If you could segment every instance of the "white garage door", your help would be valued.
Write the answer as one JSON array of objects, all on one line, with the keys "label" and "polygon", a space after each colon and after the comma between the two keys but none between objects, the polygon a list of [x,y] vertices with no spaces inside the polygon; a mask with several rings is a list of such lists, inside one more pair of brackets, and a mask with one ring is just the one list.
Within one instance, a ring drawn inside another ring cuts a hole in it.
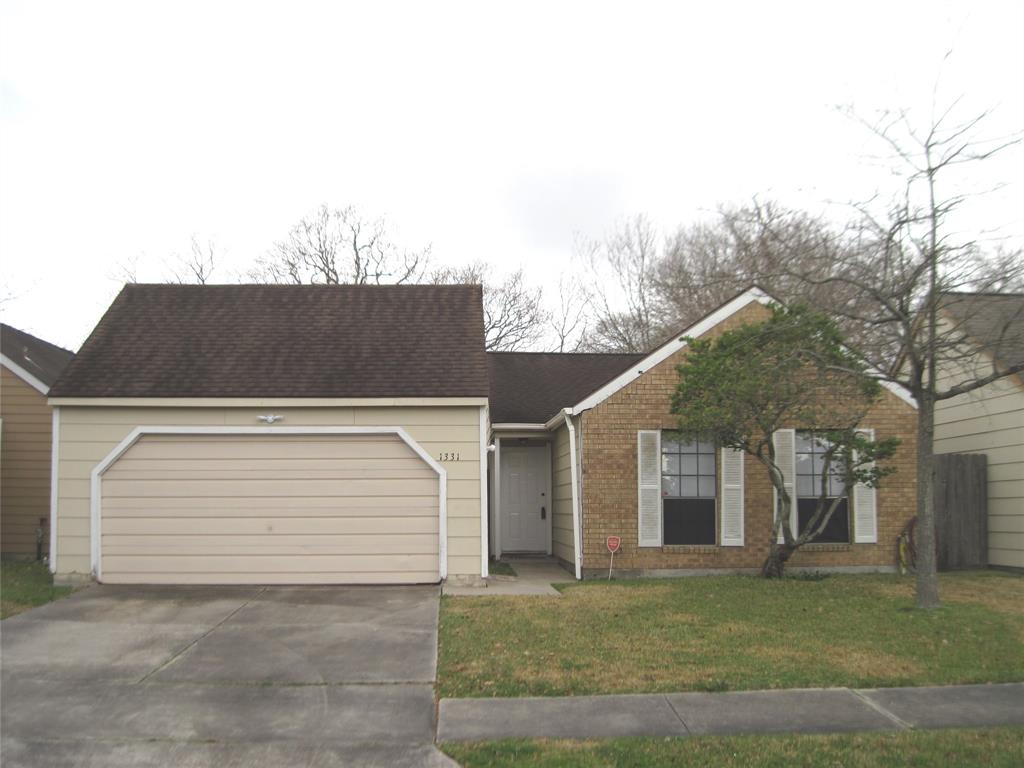
[{"label": "white garage door", "polygon": [[360,584],[437,582],[439,578],[439,491],[437,473],[395,434],[353,435],[197,435],[144,434],[102,474],[100,542],[102,581],[112,583],[239,584]]}]

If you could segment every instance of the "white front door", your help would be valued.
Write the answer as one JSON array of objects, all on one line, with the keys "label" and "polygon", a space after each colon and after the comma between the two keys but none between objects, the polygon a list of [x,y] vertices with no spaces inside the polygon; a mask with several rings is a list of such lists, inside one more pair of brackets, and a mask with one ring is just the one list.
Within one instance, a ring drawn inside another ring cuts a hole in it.
[{"label": "white front door", "polygon": [[501,467],[500,490],[500,509],[502,530],[501,549],[508,552],[546,552],[551,511],[549,495],[546,488],[548,451],[546,447],[502,447],[500,457]]}]

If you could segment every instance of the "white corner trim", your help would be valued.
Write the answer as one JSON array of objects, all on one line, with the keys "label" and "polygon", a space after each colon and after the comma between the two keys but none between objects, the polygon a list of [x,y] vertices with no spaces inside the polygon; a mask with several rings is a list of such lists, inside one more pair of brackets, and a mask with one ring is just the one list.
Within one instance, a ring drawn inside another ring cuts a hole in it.
[{"label": "white corner trim", "polygon": [[494,479],[495,487],[493,499],[494,503],[494,523],[495,545],[495,558],[500,558],[502,554],[501,494],[501,449],[502,437],[496,436],[494,440],[496,448],[494,462]]},{"label": "white corner trim", "polygon": [[583,411],[594,407],[630,383],[686,346],[685,337],[699,337],[717,325],[753,302],[768,305],[776,300],[757,287],[752,287],[677,335],[620,375],[571,408],[568,415],[577,415]]},{"label": "white corner trim", "polygon": [[447,578],[447,474],[445,469],[418,443],[401,427],[395,426],[380,427],[376,426],[312,426],[308,427],[272,426],[137,426],[110,453],[93,468],[90,479],[90,535],[91,565],[94,576],[98,581],[102,580],[101,541],[101,476],[133,445],[145,434],[213,435],[273,435],[286,434],[297,435],[393,434],[397,436],[439,475],[439,574],[441,581]]},{"label": "white corner trim", "polygon": [[487,578],[489,574],[488,478],[488,455],[487,444],[489,415],[488,406],[484,405],[479,408],[479,445],[480,503],[481,572],[481,578]]},{"label": "white corner trim", "polygon": [[0,354],[0,363],[9,370],[43,395],[46,396],[49,390],[49,386],[17,364],[5,355]]},{"label": "white corner trim", "polygon": [[58,484],[59,468],[59,449],[60,411],[59,407],[52,407],[51,475],[50,480],[50,520],[49,543],[49,568],[52,574],[57,572],[57,534],[58,530],[57,521],[59,482]]},{"label": "white corner trim", "polygon": [[492,431],[496,432],[509,431],[544,431],[548,428],[542,423],[496,423],[492,425]]},{"label": "white corner trim", "polygon": [[576,430],[568,407],[564,412],[569,435],[571,481],[572,487],[571,495],[572,501],[572,518],[574,542],[574,555],[575,577],[579,581],[582,577],[582,555],[580,502],[578,485],[579,471],[577,464]]}]

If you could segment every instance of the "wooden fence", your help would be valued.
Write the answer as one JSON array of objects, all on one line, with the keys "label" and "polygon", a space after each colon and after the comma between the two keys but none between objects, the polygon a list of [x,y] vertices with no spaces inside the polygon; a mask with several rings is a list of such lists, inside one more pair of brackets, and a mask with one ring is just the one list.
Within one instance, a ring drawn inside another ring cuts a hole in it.
[{"label": "wooden fence", "polygon": [[942,571],[986,567],[988,542],[987,531],[987,457],[983,454],[945,454],[935,456],[935,513],[938,569]]}]

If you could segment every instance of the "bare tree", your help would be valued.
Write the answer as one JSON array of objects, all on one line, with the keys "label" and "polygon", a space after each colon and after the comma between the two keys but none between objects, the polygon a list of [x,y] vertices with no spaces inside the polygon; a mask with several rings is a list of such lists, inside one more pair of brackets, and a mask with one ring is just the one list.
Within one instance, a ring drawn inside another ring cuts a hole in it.
[{"label": "bare tree", "polygon": [[659,305],[654,279],[654,269],[659,258],[658,239],[654,226],[644,215],[638,215],[623,222],[602,240],[578,240],[576,244],[577,256],[588,266],[591,276],[588,298],[593,318],[592,327],[586,342],[587,348],[594,351],[640,352],[649,350],[661,339],[666,327]]},{"label": "bare tree", "polygon": [[194,284],[205,285],[210,282],[216,267],[217,250],[213,241],[209,240],[204,244],[200,243],[197,236],[193,235],[190,244],[190,252],[184,255],[176,254],[174,263],[168,266],[171,270],[171,276],[168,282],[183,284]]},{"label": "bare tree", "polygon": [[133,284],[139,282],[138,275],[140,262],[142,257],[139,253],[134,256],[118,261],[115,265],[107,274],[108,279],[112,280],[117,283],[123,284],[128,283]]},{"label": "bare tree", "polygon": [[439,284],[478,284],[483,286],[485,338],[486,348],[490,351],[516,351],[535,346],[539,343],[544,333],[548,318],[542,302],[542,289],[529,286],[526,282],[521,268],[496,284],[491,278],[491,267],[483,262],[476,262],[463,267],[447,267],[436,270],[429,276],[432,283]]},{"label": "bare tree", "polygon": [[[1024,263],[1016,252],[1004,249],[994,260],[985,257],[981,241],[958,233],[954,217],[971,194],[963,188],[952,187],[954,171],[966,172],[1021,142],[1019,136],[989,140],[979,134],[986,113],[958,123],[953,116],[955,103],[920,129],[906,112],[884,115],[880,122],[864,123],[888,149],[904,184],[901,193],[879,212],[874,201],[856,206],[857,218],[849,233],[851,248],[835,253],[831,259],[815,258],[798,270],[787,270],[787,275],[800,278],[808,287],[840,286],[853,300],[830,307],[851,330],[859,352],[870,362],[877,377],[907,388],[917,405],[917,496],[918,538],[917,607],[933,608],[939,605],[935,552],[933,460],[935,403],[976,390],[1010,374],[1024,370],[1024,360],[1008,363],[993,356],[980,366],[977,343],[969,331],[982,305],[962,292],[987,292],[1021,284]],[[999,333],[1009,333],[1020,324],[1007,323]]]},{"label": "bare tree", "polygon": [[303,218],[294,226],[285,239],[276,243],[267,254],[259,259],[249,277],[259,282],[319,283],[330,284],[398,284],[415,282],[424,276],[429,260],[429,247],[413,250],[401,248],[390,239],[384,219],[369,220],[364,218],[352,207],[333,209],[324,204],[312,214]]},{"label": "bare tree", "polygon": [[579,352],[586,340],[588,323],[587,308],[587,296],[583,284],[577,279],[563,273],[559,278],[558,291],[558,306],[550,316],[549,325],[554,335],[555,347],[554,352]]}]

